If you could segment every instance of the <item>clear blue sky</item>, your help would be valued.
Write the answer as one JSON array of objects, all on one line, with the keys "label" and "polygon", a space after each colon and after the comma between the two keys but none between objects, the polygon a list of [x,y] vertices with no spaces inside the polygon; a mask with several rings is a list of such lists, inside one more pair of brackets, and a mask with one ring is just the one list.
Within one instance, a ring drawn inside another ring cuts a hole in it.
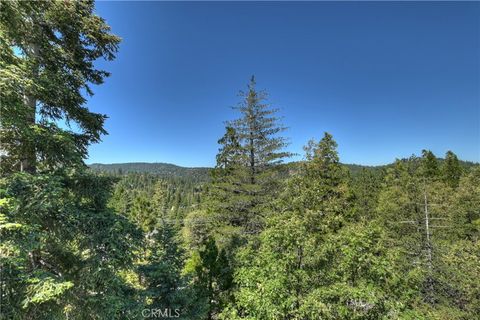
[{"label": "clear blue sky", "polygon": [[267,89],[272,105],[281,108],[284,124],[291,128],[284,134],[291,140],[290,151],[301,153],[303,146],[309,138],[321,138],[325,130],[332,133],[337,141],[342,162],[373,165],[392,162],[396,158],[406,157],[427,147],[440,157],[450,149],[466,160],[480,161],[480,3],[412,2],[329,3],[323,2],[286,3],[258,2],[231,3],[225,2],[194,3],[178,2],[97,2],[97,11],[112,27],[112,31],[123,38],[117,60],[109,63],[99,62],[98,66],[113,73],[102,86],[94,88],[96,95],[87,102],[90,109],[110,116],[105,125],[110,135],[103,137],[103,142],[91,147],[88,162],[167,162],[187,166],[213,166],[218,147],[216,142],[224,130],[223,122],[238,116],[229,108],[238,102],[237,90],[244,89],[251,75],[256,74],[259,88]]}]

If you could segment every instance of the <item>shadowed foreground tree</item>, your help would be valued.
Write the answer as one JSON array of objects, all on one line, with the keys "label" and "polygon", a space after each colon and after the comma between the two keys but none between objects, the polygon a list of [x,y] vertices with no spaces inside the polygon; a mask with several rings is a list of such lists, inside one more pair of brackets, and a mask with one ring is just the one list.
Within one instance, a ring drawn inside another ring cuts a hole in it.
[{"label": "shadowed foreground tree", "polygon": [[[106,116],[89,111],[84,105],[86,101],[85,95],[92,95],[91,84],[97,85],[102,83],[109,72],[96,69],[93,62],[100,58],[114,60],[119,41],[118,37],[110,33],[110,29],[103,19],[93,13],[94,7],[93,1],[43,1],[39,2],[21,1],[3,1],[0,5],[0,34],[2,46],[0,64],[1,75],[0,80],[1,101],[0,105],[3,155],[2,168],[3,172],[23,171],[32,173],[39,170],[76,165],[86,154],[88,144],[100,141],[101,134],[105,134],[103,123]],[[55,123],[60,120],[75,123],[79,129],[77,133],[59,128]]]},{"label": "shadowed foreground tree", "polygon": [[[90,84],[101,84],[108,73],[93,67],[98,58],[113,59],[119,42],[103,19],[95,14],[93,1],[1,1],[0,6],[0,86],[1,142],[0,217],[0,300],[1,319],[128,319],[136,307],[135,291],[120,277],[118,271],[132,267],[133,252],[141,243],[140,231],[135,226],[105,206],[110,195],[111,179],[89,173],[83,161],[87,154],[87,145],[99,141],[102,134],[106,133],[103,127],[105,116],[91,112],[85,107],[86,95],[92,95]],[[74,123],[78,130],[63,129],[56,124],[61,121]]]}]

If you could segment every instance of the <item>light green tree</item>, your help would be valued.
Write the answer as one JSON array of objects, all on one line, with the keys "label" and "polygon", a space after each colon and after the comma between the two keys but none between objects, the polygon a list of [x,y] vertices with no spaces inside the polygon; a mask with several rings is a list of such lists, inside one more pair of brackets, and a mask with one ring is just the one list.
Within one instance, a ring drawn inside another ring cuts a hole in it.
[{"label": "light green tree", "polygon": [[240,264],[234,279],[239,288],[235,293],[236,303],[224,311],[223,318],[271,319],[368,319],[385,317],[397,309],[395,298],[399,281],[394,268],[387,263],[393,257],[385,243],[384,235],[378,225],[357,223],[348,182],[348,174],[339,161],[335,141],[327,132],[320,142],[311,141],[307,146],[306,162],[302,171],[288,182],[287,190],[278,203],[277,213],[269,219],[268,227],[260,234],[259,242],[240,250],[238,257]]}]

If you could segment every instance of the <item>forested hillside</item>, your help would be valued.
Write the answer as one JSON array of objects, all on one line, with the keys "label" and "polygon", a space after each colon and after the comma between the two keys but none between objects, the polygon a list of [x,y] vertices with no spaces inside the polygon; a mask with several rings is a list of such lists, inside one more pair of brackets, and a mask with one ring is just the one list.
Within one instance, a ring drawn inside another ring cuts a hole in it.
[{"label": "forested hillside", "polygon": [[[182,178],[198,183],[209,181],[211,168],[203,167],[183,167],[172,164],[164,163],[129,163],[107,164],[93,163],[88,166],[94,171],[102,173],[107,173],[119,176],[130,173],[143,173],[156,175],[165,178]],[[356,176],[364,170],[371,171],[384,171],[389,168],[394,166],[394,162],[386,165],[370,166],[355,164],[343,164],[350,172],[352,176]],[[282,169],[287,177],[293,173],[297,172],[302,167],[302,161],[294,161],[282,164]],[[479,165],[472,162],[459,160],[460,166],[467,170]],[[436,159],[441,165],[445,159],[441,158]],[[401,159],[401,161],[408,161],[408,159]]]},{"label": "forested hillside", "polygon": [[[334,137],[329,133],[305,143],[304,162],[285,164],[292,157],[278,110],[266,103],[267,93],[257,88],[254,76],[250,80],[221,137],[214,169],[186,169],[171,165],[124,164],[116,166],[93,165],[93,171],[84,163],[89,145],[100,142],[106,116],[92,112],[85,106],[94,85],[101,85],[110,73],[95,68],[97,59],[114,60],[120,41],[102,18],[94,14],[94,1],[31,1],[0,1],[0,111],[1,115],[0,214],[0,319],[6,319],[123,319],[165,318],[196,319],[272,319],[477,319],[480,312],[480,166],[462,163],[451,150],[440,160],[430,150],[411,150],[422,153],[378,169],[342,165]],[[63,121],[75,123],[75,129],[58,124]]]},{"label": "forested hillside", "polygon": [[134,173],[141,173],[154,174],[166,178],[183,178],[198,182],[206,182],[209,178],[209,168],[203,168],[199,167],[195,168],[190,168],[178,166],[173,164],[161,163],[130,163],[104,164],[95,163],[88,165],[93,171],[104,172],[115,174]]}]

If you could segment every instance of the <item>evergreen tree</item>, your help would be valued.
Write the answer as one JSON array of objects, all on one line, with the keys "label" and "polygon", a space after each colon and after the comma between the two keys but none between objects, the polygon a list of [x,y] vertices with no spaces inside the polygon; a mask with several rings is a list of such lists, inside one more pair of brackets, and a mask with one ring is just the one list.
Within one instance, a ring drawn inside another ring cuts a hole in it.
[{"label": "evergreen tree", "polygon": [[[2,237],[0,255],[0,300],[2,319],[126,319],[136,307],[135,292],[122,278],[118,271],[132,268],[134,251],[142,243],[138,229],[124,218],[111,211],[106,205],[113,180],[88,173],[82,159],[86,158],[88,145],[99,141],[101,134],[106,133],[103,127],[105,116],[91,112],[84,106],[86,93],[92,95],[90,84],[101,84],[108,73],[95,68],[94,63],[98,58],[113,59],[120,39],[111,34],[109,27],[102,18],[94,14],[93,1],[71,2],[43,1],[39,2],[17,1],[1,1],[0,6],[0,115],[2,149],[0,191],[0,230]],[[77,132],[61,128],[56,123],[61,120],[76,123]]]},{"label": "evergreen tree", "polygon": [[208,194],[206,206],[210,215],[209,219],[212,223],[212,228],[215,232],[218,238],[222,238],[221,242],[225,242],[224,246],[235,246],[238,239],[242,237],[242,233],[249,220],[247,215],[251,198],[249,194],[244,190],[245,186],[246,175],[244,150],[240,144],[238,136],[235,130],[231,127],[226,127],[225,134],[218,142],[221,146],[217,155],[217,163],[215,168],[211,172],[212,180]]},{"label": "evergreen tree", "polygon": [[242,223],[247,231],[258,232],[261,228],[262,223],[261,214],[262,208],[277,190],[278,186],[275,181],[275,175],[274,166],[282,162],[284,158],[291,155],[282,149],[287,145],[286,139],[278,135],[286,129],[278,124],[279,120],[274,114],[279,110],[271,108],[265,102],[268,94],[264,91],[257,91],[255,79],[252,75],[247,92],[240,91],[240,96],[244,99],[236,109],[241,113],[241,117],[230,123],[237,133],[242,149],[244,161],[244,169],[238,175],[234,181],[240,187],[238,191],[243,196],[240,201],[243,207],[244,215]]},{"label": "evergreen tree", "polygon": [[378,200],[378,196],[381,185],[382,179],[383,179],[381,171],[374,171],[363,167],[359,174],[352,179],[352,185],[358,212],[360,218],[367,220],[374,218]]},{"label": "evergreen tree", "polygon": [[224,169],[225,173],[229,173],[235,168],[240,165],[244,164],[243,153],[243,149],[240,144],[239,137],[235,129],[231,126],[227,126],[226,131],[224,135],[218,142],[221,147],[217,155],[216,160],[216,168],[220,169]]},{"label": "evergreen tree", "polygon": [[[2,293],[0,302],[7,318],[42,319],[53,317],[61,319],[86,319],[91,317],[121,319],[128,318],[128,312],[135,308],[135,293],[122,279],[117,272],[122,269],[133,268],[133,253],[140,245],[141,238],[138,229],[126,220],[106,207],[110,181],[106,178],[97,177],[86,173],[68,171],[33,175],[26,173],[18,173],[2,179],[0,183],[0,196],[2,203],[0,210],[0,222],[2,254],[0,258],[1,265]],[[5,223],[16,229],[3,233]]]},{"label": "evergreen tree", "polygon": [[289,156],[276,109],[266,104],[267,93],[258,90],[253,76],[236,109],[241,117],[227,123],[209,182],[206,168],[191,169],[162,164],[111,165],[109,175],[90,172],[84,162],[89,145],[101,141],[106,116],[92,112],[84,104],[93,93],[90,86],[101,84],[109,74],[96,68],[98,59],[113,60],[120,42],[103,19],[94,13],[94,1],[4,1],[0,2],[0,313],[0,319],[138,319],[142,308],[179,310],[182,319],[476,319],[480,313],[480,290],[477,279],[480,272],[480,169],[473,163],[465,173],[455,153],[448,151],[441,165],[431,150],[422,150],[422,156],[399,160],[381,170],[364,169],[352,178],[338,157],[336,141],[327,132],[320,142],[309,141],[304,162],[282,165],[283,159]]},{"label": "evergreen tree", "polygon": [[132,205],[131,211],[129,213],[129,217],[131,221],[141,228],[145,232],[151,232],[155,227],[157,220],[157,213],[154,208],[150,197],[145,193],[139,193],[134,199]]},{"label": "evergreen tree", "polygon": [[307,160],[302,172],[289,181],[286,193],[278,204],[278,213],[270,217],[268,227],[260,235],[260,244],[246,247],[239,254],[239,267],[234,277],[239,288],[235,293],[236,303],[223,311],[224,319],[244,318],[249,319],[368,319],[379,318],[399,308],[394,300],[398,293],[395,281],[396,274],[394,268],[388,267],[387,262],[391,257],[384,243],[384,235],[375,224],[364,225],[354,223],[347,181],[349,176],[340,164],[335,142],[330,134],[326,133],[323,139],[318,143],[310,141],[306,148]]},{"label": "evergreen tree", "polygon": [[218,229],[221,235],[224,231],[227,242],[241,234],[257,233],[262,229],[266,206],[278,191],[278,182],[276,178],[276,167],[289,153],[282,150],[287,144],[285,139],[278,135],[285,129],[277,123],[279,119],[275,116],[277,109],[272,109],[264,102],[267,96],[265,92],[256,90],[254,77],[252,77],[246,92],[239,92],[243,100],[236,109],[242,114],[239,119],[229,122],[224,137],[218,141],[222,146],[217,157],[217,167],[212,177],[213,178],[209,199],[208,209],[219,223]]},{"label": "evergreen tree", "polygon": [[247,164],[249,171],[249,179],[251,184],[261,183],[258,179],[265,170],[274,165],[280,163],[282,159],[289,156],[289,153],[281,151],[287,144],[284,138],[276,135],[286,129],[278,124],[278,118],[274,116],[278,109],[271,109],[265,102],[267,95],[265,91],[257,91],[255,87],[256,83],[253,75],[247,88],[247,92],[240,92],[240,96],[244,99],[236,109],[240,111],[242,117],[230,123],[236,131],[248,157]]},{"label": "evergreen tree", "polygon": [[439,172],[438,162],[436,157],[435,156],[430,150],[424,150],[426,149],[422,150],[421,167],[421,174],[426,178],[434,178],[438,176]]},{"label": "evergreen tree", "polygon": [[231,271],[228,259],[224,250],[219,250],[213,238],[209,237],[206,241],[202,249],[195,253],[193,260],[192,258],[190,268],[193,268],[197,279],[196,285],[199,291],[205,300],[207,307],[205,319],[209,320],[213,319],[222,310],[224,302],[228,301],[229,290],[232,285]]},{"label": "evergreen tree", "polygon": [[450,220],[454,226],[448,230],[453,233],[456,239],[466,239],[476,244],[480,239],[480,169],[477,167],[468,174],[460,178],[459,184],[456,190],[453,203],[449,210],[451,214]]},{"label": "evergreen tree", "polygon": [[181,275],[184,259],[184,253],[177,238],[177,235],[172,225],[167,221],[163,221],[149,236],[149,245],[147,263],[139,267],[142,280],[146,288],[144,294],[147,300],[147,307],[154,309],[185,309],[186,299],[183,288],[184,286],[183,279]]},{"label": "evergreen tree", "polygon": [[[205,207],[208,217],[206,223],[211,226],[200,226],[187,222],[189,227],[185,233],[189,235],[190,243],[202,248],[199,254],[198,270],[203,270],[208,275],[215,274],[217,269],[211,264],[215,261],[225,266],[222,270],[222,277],[228,279],[232,277],[232,270],[229,266],[235,265],[235,255],[238,248],[245,244],[250,235],[257,234],[262,230],[265,217],[269,211],[267,207],[279,190],[279,185],[276,172],[277,165],[290,154],[281,150],[286,146],[286,140],[278,135],[285,129],[278,124],[278,120],[275,116],[276,111],[263,102],[266,98],[266,92],[256,90],[253,76],[246,92],[240,92],[243,100],[236,109],[240,111],[242,117],[227,124],[225,135],[217,142],[221,145],[217,158],[217,164],[212,173],[212,182],[210,186]],[[211,280],[206,281],[199,275],[197,285],[203,285],[205,290],[209,292],[208,301],[215,301],[210,303],[210,310],[217,314],[219,310],[215,305],[223,305],[230,295],[230,284],[217,285],[219,289],[213,289]],[[192,220],[205,219],[205,215],[201,210],[190,216]],[[208,238],[206,231],[215,239]],[[190,259],[194,261],[195,255]],[[215,252],[218,245],[219,251]]]},{"label": "evergreen tree", "polygon": [[[463,262],[468,266],[477,254],[469,241],[465,241],[465,230],[475,230],[474,224],[468,222],[461,205],[457,202],[455,193],[444,182],[437,180],[426,180],[424,174],[424,167],[420,167],[417,172],[408,172],[409,165],[398,161],[394,168],[390,169],[385,179],[385,183],[379,197],[379,216],[391,240],[392,250],[398,250],[400,254],[394,264],[403,270],[403,276],[409,284],[409,288],[417,288],[404,303],[418,317],[460,319],[466,318],[475,313],[473,306],[475,302],[474,291],[466,284],[471,276],[470,271],[457,274],[455,268],[464,268],[457,265]],[[463,190],[464,196],[473,190]],[[463,253],[460,246],[467,250]],[[474,199],[471,194],[467,198]]]},{"label": "evergreen tree", "polygon": [[[95,15],[93,1],[71,2],[44,1],[40,2],[18,1],[5,1],[0,4],[0,34],[2,46],[0,88],[0,105],[3,155],[2,168],[4,172],[19,171],[34,172],[39,169],[76,165],[86,156],[88,144],[100,141],[100,135],[106,133],[103,127],[104,115],[93,113],[83,106],[86,100],[82,92],[92,95],[91,84],[101,84],[109,73],[95,68],[94,61],[102,57],[108,60],[114,59],[120,38],[109,32],[110,28],[101,17]],[[81,132],[79,133],[62,129],[55,124],[59,120],[64,120],[68,123],[74,122]],[[40,166],[36,165],[37,160],[41,160]]]},{"label": "evergreen tree", "polygon": [[290,181],[286,199],[285,205],[295,210],[306,212],[303,219],[307,219],[306,223],[313,229],[321,230],[330,227],[334,229],[341,227],[345,220],[351,218],[353,211],[352,212],[351,199],[352,195],[348,185],[348,171],[340,163],[337,151],[337,144],[333,139],[332,135],[326,132],[323,138],[318,143],[313,140],[309,141],[305,148],[307,162],[306,163],[301,176],[295,177]]},{"label": "evergreen tree", "polygon": [[442,172],[444,181],[450,186],[454,188],[458,186],[462,173],[462,169],[459,163],[457,156],[451,151],[447,151],[445,157],[445,161],[442,168]]}]

